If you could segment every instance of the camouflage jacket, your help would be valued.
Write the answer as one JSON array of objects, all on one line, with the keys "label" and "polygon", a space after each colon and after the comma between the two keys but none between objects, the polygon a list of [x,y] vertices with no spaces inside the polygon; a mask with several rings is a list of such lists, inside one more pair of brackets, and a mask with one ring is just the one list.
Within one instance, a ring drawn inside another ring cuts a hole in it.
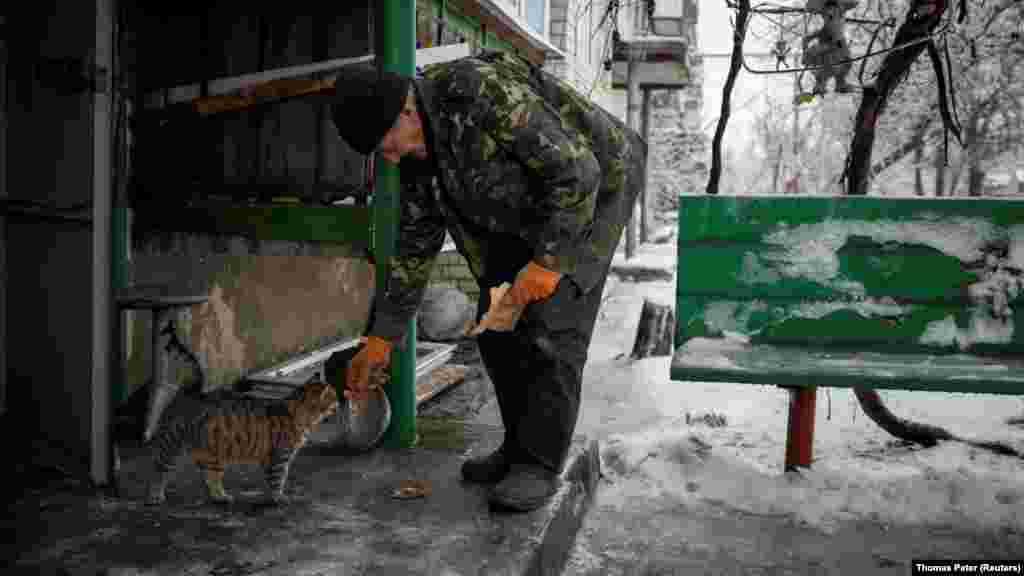
[{"label": "camouflage jacket", "polygon": [[605,272],[642,184],[647,146],[636,132],[553,76],[510,54],[492,53],[429,66],[416,82],[418,102],[425,125],[428,159],[404,159],[400,167],[401,183],[399,238],[386,293],[374,299],[373,321],[367,334],[398,341],[420,304],[436,256],[448,231],[476,277],[483,277],[488,233],[516,234],[532,247],[536,262],[563,274],[587,293]]}]

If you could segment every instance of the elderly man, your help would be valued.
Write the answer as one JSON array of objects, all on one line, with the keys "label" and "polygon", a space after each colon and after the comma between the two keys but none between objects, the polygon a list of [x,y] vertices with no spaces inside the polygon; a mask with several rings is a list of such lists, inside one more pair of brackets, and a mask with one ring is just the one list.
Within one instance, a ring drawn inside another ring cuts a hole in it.
[{"label": "elderly man", "polygon": [[504,442],[495,453],[463,463],[462,476],[466,481],[491,484],[490,502],[497,507],[525,512],[540,507],[555,493],[577,421],[583,369],[610,263],[643,181],[646,145],[635,132],[556,78],[511,54],[490,53],[429,66],[416,81],[362,67],[347,68],[337,79],[331,115],[341,137],[357,152],[378,155],[399,166],[402,185],[399,245],[385,293],[375,297],[366,343],[350,364],[345,394],[354,399],[366,395],[372,374],[387,368],[393,343],[400,342],[421,301],[434,259],[448,231],[482,287],[474,336],[495,390],[505,431]]}]

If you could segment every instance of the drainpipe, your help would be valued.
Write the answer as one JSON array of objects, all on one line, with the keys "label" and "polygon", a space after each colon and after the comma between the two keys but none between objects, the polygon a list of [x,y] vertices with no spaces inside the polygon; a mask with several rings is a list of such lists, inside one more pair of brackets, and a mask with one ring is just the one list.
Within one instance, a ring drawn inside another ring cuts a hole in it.
[{"label": "drainpipe", "polygon": [[[392,415],[391,423],[383,438],[383,446],[393,448],[405,448],[413,446],[417,442],[416,421],[415,370],[416,323],[414,318],[409,323],[404,341],[392,350],[391,377],[385,389],[391,403]],[[412,77],[415,70],[415,37],[416,25],[415,0],[391,0],[376,3],[376,66],[381,70]],[[375,164],[376,180],[373,205],[375,258],[376,262],[376,294],[383,294],[390,274],[390,259],[395,253],[398,240],[398,228],[400,184],[398,167],[380,158]]]}]

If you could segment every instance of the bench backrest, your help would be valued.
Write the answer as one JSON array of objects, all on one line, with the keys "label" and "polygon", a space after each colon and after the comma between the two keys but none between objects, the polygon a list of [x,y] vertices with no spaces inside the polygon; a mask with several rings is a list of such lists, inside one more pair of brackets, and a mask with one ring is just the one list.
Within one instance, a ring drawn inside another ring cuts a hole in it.
[{"label": "bench backrest", "polygon": [[1024,356],[1024,322],[1017,326],[1024,302],[1024,201],[997,199],[935,199],[815,196],[698,196],[680,196],[678,243],[676,348],[691,338],[739,334],[754,343],[808,347],[834,347],[891,352],[969,353]]}]

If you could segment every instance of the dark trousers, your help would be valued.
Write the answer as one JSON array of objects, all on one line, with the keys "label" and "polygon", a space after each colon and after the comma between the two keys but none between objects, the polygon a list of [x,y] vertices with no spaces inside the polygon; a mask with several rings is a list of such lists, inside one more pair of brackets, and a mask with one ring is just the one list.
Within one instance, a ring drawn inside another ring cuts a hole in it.
[{"label": "dark trousers", "polygon": [[[559,473],[564,464],[576,425],[580,402],[582,374],[610,263],[610,259],[601,278],[589,293],[583,295],[571,280],[563,278],[551,298],[528,305],[514,330],[510,332],[485,331],[477,337],[481,357],[494,386],[505,431],[505,447],[514,458],[525,458]],[[521,239],[488,239],[484,278],[479,279],[481,291],[478,308],[478,321],[490,305],[489,288],[505,282],[512,283],[516,274],[531,259],[531,251]]]}]

